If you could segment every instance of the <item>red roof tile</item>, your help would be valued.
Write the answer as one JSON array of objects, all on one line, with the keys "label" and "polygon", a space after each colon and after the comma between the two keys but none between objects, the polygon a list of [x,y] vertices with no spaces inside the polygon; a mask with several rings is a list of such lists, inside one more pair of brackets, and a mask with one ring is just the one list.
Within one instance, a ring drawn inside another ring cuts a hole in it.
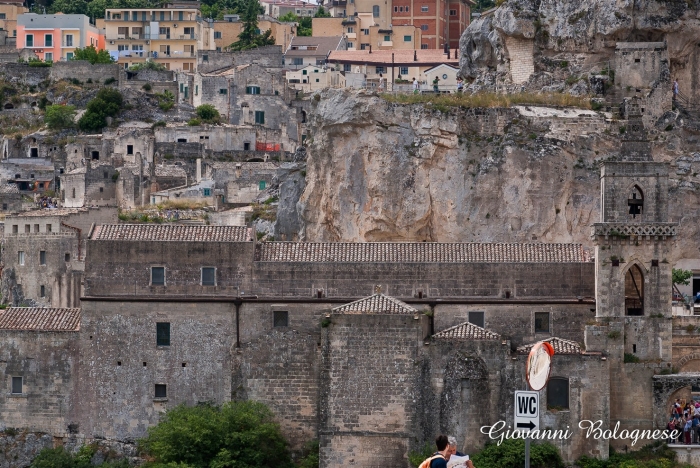
[{"label": "red roof tile", "polygon": [[577,263],[590,261],[590,256],[580,244],[555,244],[533,243],[511,244],[491,243],[325,243],[282,242],[268,242],[257,245],[256,261],[267,262],[345,262],[418,263]]},{"label": "red roof tile", "polygon": [[[576,342],[556,337],[552,337],[541,341],[549,342],[552,346],[554,348],[555,354],[581,354],[583,351],[582,347]],[[520,354],[528,354],[536,343],[531,343],[529,344],[523,345],[517,348],[517,352]]]},{"label": "red roof tile", "polygon": [[0,312],[0,330],[54,331],[79,331],[80,325],[81,309],[77,308],[31,308],[11,307]]},{"label": "red roof tile", "polygon": [[114,225],[103,225],[97,226],[91,236],[91,240],[155,241],[179,241],[202,242],[246,242],[251,240],[249,229],[244,226],[214,226],[200,225],[154,224],[116,224]]},{"label": "red roof tile", "polygon": [[381,294],[374,294],[374,295],[332,309],[332,312],[338,314],[361,314],[365,313],[370,314],[411,315],[417,313],[417,310],[405,303],[397,299]]},{"label": "red roof tile", "polygon": [[455,340],[499,340],[501,339],[500,335],[491,331],[468,322],[463,323],[449,328],[437,333],[432,336],[434,339]]}]

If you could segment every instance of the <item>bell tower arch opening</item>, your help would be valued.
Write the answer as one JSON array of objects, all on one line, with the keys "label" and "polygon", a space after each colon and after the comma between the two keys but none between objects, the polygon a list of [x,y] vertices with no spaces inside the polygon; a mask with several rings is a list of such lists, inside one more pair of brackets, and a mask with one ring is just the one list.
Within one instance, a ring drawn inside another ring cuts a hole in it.
[{"label": "bell tower arch opening", "polygon": [[643,214],[644,202],[644,197],[643,193],[641,189],[638,185],[634,185],[631,190],[627,203],[629,208],[628,212],[633,220],[637,219],[637,216],[641,216]]},{"label": "bell tower arch opening", "polygon": [[644,274],[641,268],[637,264],[633,264],[627,271],[625,275],[624,289],[625,299],[625,314],[629,316],[640,316],[644,315]]}]

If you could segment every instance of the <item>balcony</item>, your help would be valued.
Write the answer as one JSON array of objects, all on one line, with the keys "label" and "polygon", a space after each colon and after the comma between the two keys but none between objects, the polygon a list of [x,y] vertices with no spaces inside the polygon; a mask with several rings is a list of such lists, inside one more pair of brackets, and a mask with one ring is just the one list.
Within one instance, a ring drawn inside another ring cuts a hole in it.
[{"label": "balcony", "polygon": [[382,41],[380,45],[380,47],[393,47],[393,42],[391,41]]},{"label": "balcony", "polygon": [[352,32],[354,33],[346,33],[347,38],[350,39],[356,39],[356,33]]}]

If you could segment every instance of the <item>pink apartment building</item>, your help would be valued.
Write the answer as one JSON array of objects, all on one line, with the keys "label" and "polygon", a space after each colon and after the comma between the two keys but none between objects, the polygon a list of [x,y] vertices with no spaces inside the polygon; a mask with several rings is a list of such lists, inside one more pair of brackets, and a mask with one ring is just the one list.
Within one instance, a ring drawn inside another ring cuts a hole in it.
[{"label": "pink apartment building", "polygon": [[17,33],[16,48],[21,49],[25,48],[32,49],[41,60],[48,61],[61,61],[70,60],[73,56],[76,48],[83,48],[92,45],[99,50],[105,48],[105,37],[89,20],[88,16],[76,14],[53,14],[49,15],[43,14],[28,13],[17,16]]}]

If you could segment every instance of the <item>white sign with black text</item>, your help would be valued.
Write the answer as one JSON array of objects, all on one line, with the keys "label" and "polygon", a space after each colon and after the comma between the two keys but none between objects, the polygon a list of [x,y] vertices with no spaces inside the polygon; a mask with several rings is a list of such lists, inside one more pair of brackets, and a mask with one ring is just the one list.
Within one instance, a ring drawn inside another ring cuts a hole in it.
[{"label": "white sign with black text", "polygon": [[523,432],[529,432],[539,430],[539,392],[531,391],[515,391],[515,400],[514,429]]}]

